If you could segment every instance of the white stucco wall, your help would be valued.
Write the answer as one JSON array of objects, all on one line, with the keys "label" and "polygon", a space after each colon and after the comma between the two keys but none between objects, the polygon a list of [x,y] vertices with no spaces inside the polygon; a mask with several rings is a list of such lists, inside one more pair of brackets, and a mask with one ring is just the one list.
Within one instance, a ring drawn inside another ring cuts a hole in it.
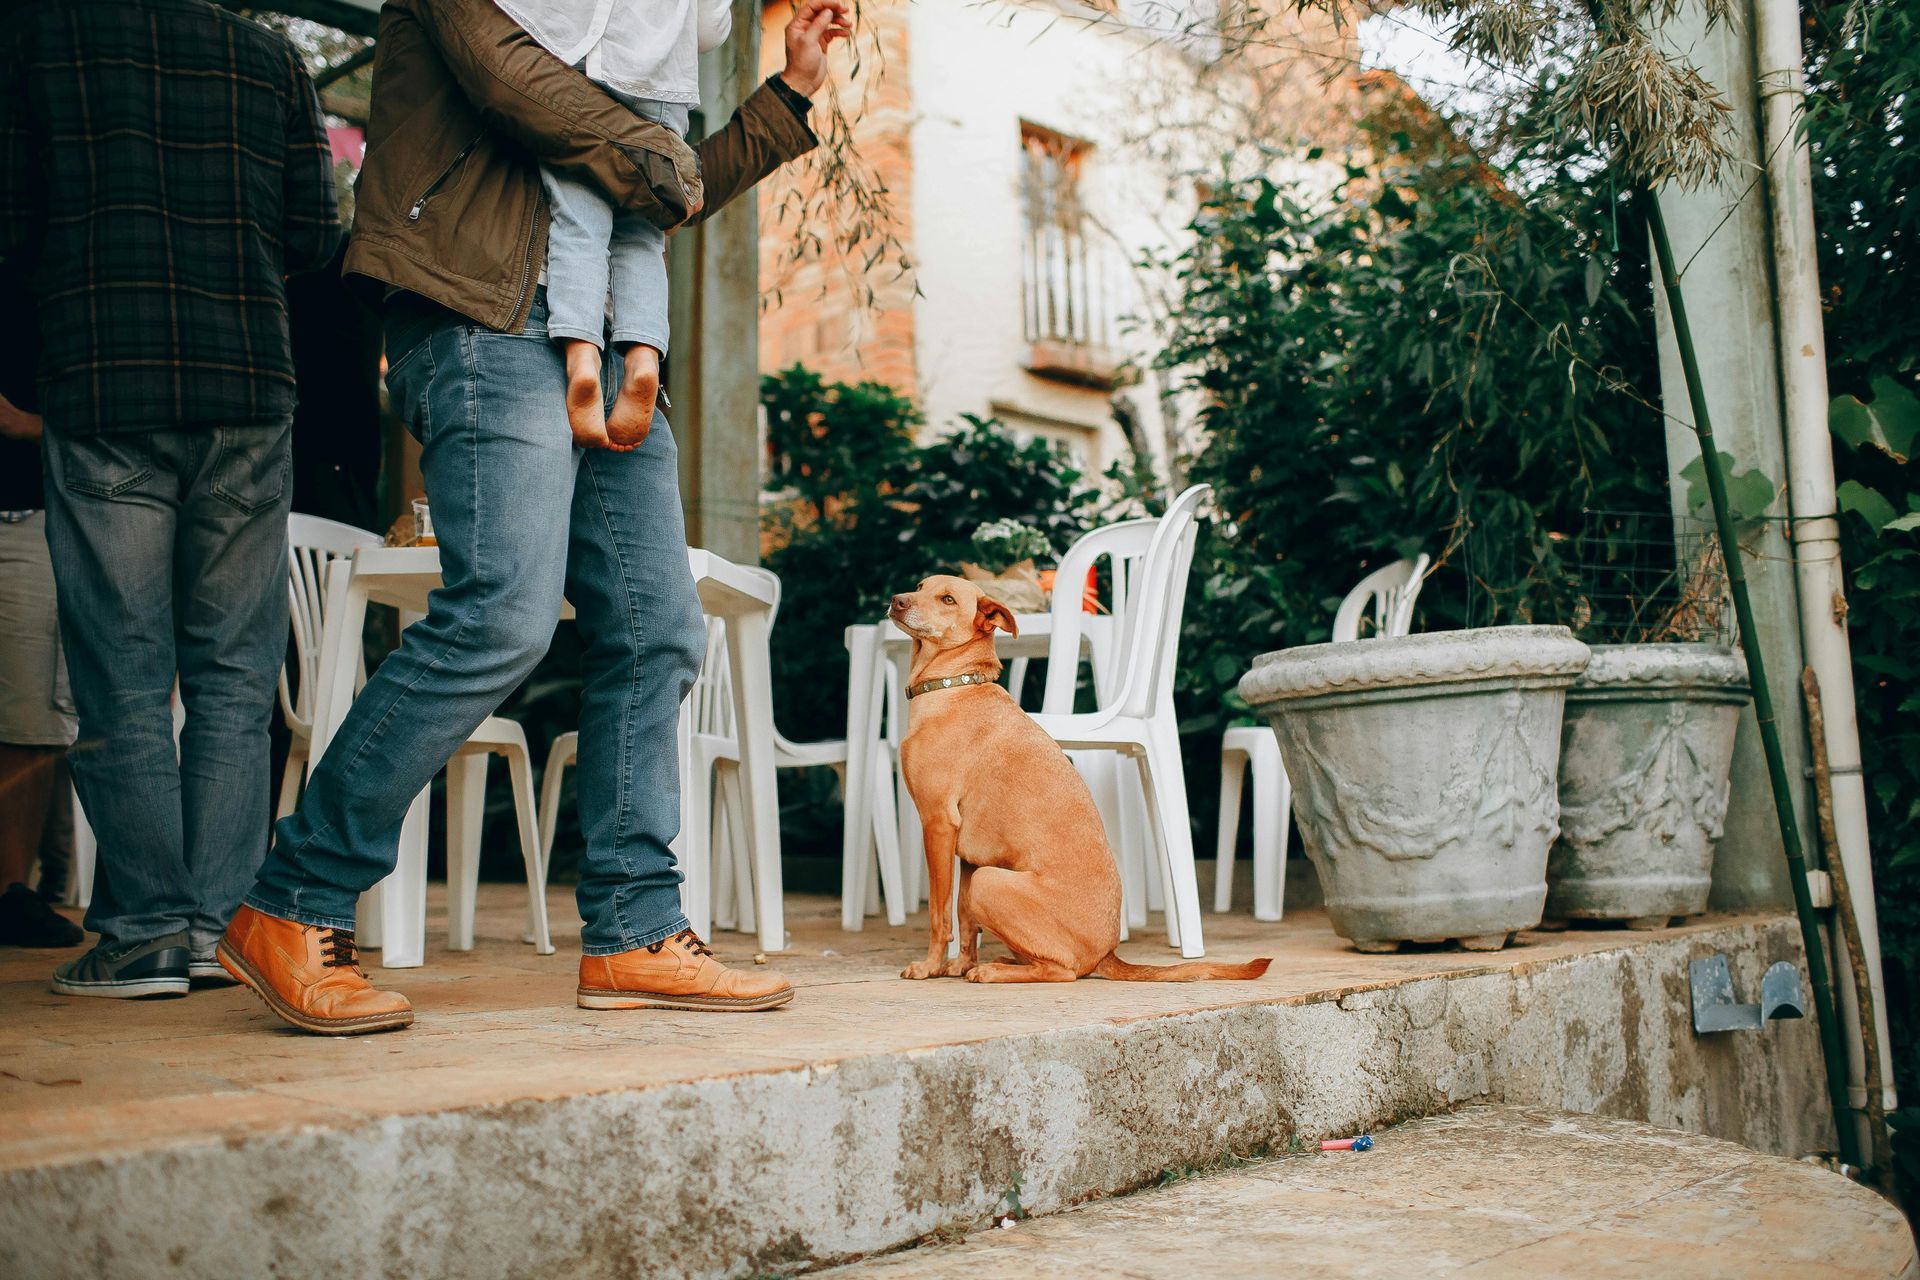
[{"label": "white stucco wall", "polygon": [[[1117,240],[1109,256],[1118,287],[1132,280],[1128,265],[1146,249],[1168,247],[1193,210],[1192,185],[1170,182],[1166,169],[1123,146],[1129,103],[1137,104],[1143,81],[1191,74],[1184,55],[1125,31],[1087,26],[1092,11],[1069,0],[985,4],[975,0],[917,0],[909,6],[909,60],[914,107],[912,221],[921,298],[916,301],[916,353],[920,398],[931,431],[946,430],[962,413],[997,414],[1014,426],[1071,442],[1095,471],[1126,455],[1124,439],[1112,420],[1107,393],[1034,376],[1021,368],[1027,354],[1022,311],[1022,121],[1090,141],[1095,149],[1081,180],[1085,206]],[[1157,398],[1149,381],[1128,389],[1154,440],[1163,439]],[[1117,332],[1122,348],[1148,352],[1152,343]]]}]

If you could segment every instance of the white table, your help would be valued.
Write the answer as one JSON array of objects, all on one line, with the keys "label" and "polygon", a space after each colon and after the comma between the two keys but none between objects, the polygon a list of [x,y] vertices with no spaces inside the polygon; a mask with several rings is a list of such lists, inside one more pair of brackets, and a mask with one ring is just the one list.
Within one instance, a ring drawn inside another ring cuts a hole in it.
[{"label": "white table", "polygon": [[[758,901],[759,940],[762,951],[782,950],[785,944],[768,639],[775,600],[768,581],[708,551],[690,548],[687,555],[704,613],[726,620],[736,721],[740,726],[741,771]],[[385,604],[412,615],[425,615],[430,592],[442,585],[438,547],[367,547],[329,566],[327,625],[317,675],[310,771],[323,756],[353,701],[358,649],[369,604]],[[362,904],[364,945],[382,949],[382,967],[414,967],[423,963],[425,944],[423,889],[428,792],[416,798],[403,825],[398,866]],[[563,602],[560,619],[573,617],[572,606]]]},{"label": "white table", "polygon": [[[890,774],[895,762],[886,755],[887,772],[875,768],[875,755],[895,749],[884,727],[888,680],[894,684],[903,717],[912,640],[890,621],[849,626],[844,637],[849,653],[846,784],[844,790],[842,929],[856,931],[863,927],[867,871],[874,847],[872,785]],[[901,889],[884,894],[889,924],[903,925],[907,912],[918,903],[916,864],[925,858],[918,817],[909,799],[900,800]],[[1047,657],[1052,633],[1050,613],[1023,613],[1014,617],[1018,635],[995,632],[995,651],[1003,662]],[[1112,620],[1103,615],[1085,619],[1088,651],[1101,652]],[[881,866],[883,882],[889,868]],[[904,725],[893,736],[904,736]]]}]

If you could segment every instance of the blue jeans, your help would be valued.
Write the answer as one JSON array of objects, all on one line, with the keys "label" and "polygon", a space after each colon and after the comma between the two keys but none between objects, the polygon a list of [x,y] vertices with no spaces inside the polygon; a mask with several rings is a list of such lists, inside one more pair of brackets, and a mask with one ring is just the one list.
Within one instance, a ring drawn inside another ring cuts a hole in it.
[{"label": "blue jeans", "polygon": [[[361,691],[310,778],[298,809],[278,824],[275,843],[246,902],[265,913],[302,923],[352,929],[357,897],[395,868],[401,822],[412,800],[475,729],[529,674],[550,645],[564,595],[575,607],[584,645],[577,794],[586,846],[578,892],[586,954],[613,954],[655,942],[688,927],[678,899],[679,873],[669,847],[679,821],[677,714],[704,657],[704,626],[688,563],[673,436],[658,411],[646,442],[629,454],[574,448],[565,409],[565,361],[547,335],[545,293],[539,291],[523,334],[498,334],[410,294],[395,294],[386,321],[389,393],[406,428],[418,439],[445,583]],[[609,362],[608,391],[619,384],[617,362]]]},{"label": "blue jeans", "polygon": [[[209,955],[263,857],[271,812],[268,728],[287,636],[287,517],[290,499],[291,424],[70,436],[49,422],[44,452],[49,546],[79,735],[69,757],[76,785],[99,846],[88,925],[113,946],[187,932],[195,955]],[[186,715],[176,751],[171,701],[176,675]]]},{"label": "blue jeans", "polygon": [[[635,213],[614,209],[596,186],[543,165],[540,173],[550,208],[547,283],[550,337],[601,343],[610,296],[614,347],[643,343],[666,355],[669,337],[669,295],[664,232]],[[615,94],[637,114],[684,136],[690,115],[685,105]]]}]

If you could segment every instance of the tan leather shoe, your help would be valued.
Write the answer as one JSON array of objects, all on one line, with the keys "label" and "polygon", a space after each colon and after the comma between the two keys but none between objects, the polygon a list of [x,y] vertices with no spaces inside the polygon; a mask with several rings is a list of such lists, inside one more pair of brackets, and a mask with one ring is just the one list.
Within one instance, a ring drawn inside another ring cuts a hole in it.
[{"label": "tan leather shoe", "polygon": [[721,963],[690,928],[669,939],[617,955],[581,957],[577,1003],[587,1009],[623,1009],[649,1007],[705,1011],[760,1011],[789,1003],[795,991],[785,978],[775,972],[732,969]]},{"label": "tan leather shoe", "polygon": [[353,932],[286,921],[241,905],[215,951],[220,964],[237,980],[256,992],[275,1015],[301,1030],[324,1035],[351,1035],[406,1027],[414,1020],[410,1002],[401,994],[374,988],[357,965]]}]

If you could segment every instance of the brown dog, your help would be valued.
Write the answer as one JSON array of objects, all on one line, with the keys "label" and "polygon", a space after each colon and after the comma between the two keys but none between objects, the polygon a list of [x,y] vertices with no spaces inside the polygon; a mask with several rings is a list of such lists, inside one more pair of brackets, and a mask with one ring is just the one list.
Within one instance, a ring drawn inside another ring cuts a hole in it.
[{"label": "brown dog", "polygon": [[[1088,976],[1143,981],[1256,978],[1268,969],[1268,958],[1241,964],[1191,962],[1162,966],[1134,966],[1117,958],[1122,885],[1090,790],[1059,746],[994,681],[1001,669],[991,634],[996,628],[1017,633],[1011,612],[963,578],[936,575],[891,602],[890,619],[913,639],[907,733],[902,743],[901,770],[922,819],[929,870],[931,935],[927,959],[910,964],[901,975],[913,979],[953,975],[977,982],[1053,982]],[[1015,963],[978,963],[978,929],[996,934],[1019,958]],[[961,860],[958,891],[959,955],[948,959],[955,855]]]}]

